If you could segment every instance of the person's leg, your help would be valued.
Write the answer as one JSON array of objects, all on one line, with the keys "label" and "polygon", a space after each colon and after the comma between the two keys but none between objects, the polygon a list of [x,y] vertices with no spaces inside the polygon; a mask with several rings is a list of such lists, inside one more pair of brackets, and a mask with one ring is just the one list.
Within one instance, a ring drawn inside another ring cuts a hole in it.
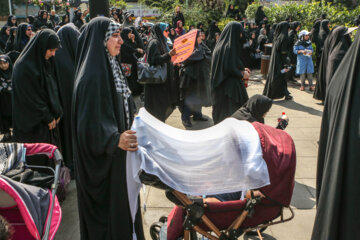
[{"label": "person's leg", "polygon": [[300,75],[301,85],[300,90],[303,91],[304,91],[305,85],[305,76],[306,74],[305,73]]},{"label": "person's leg", "polygon": [[314,90],[313,81],[313,75],[310,73],[308,73],[307,76],[309,84],[309,90],[313,91]]},{"label": "person's leg", "polygon": [[185,127],[191,127],[192,125],[190,119],[191,111],[189,107],[185,102],[185,100],[180,104],[182,105],[181,110],[182,108],[181,114],[181,118],[182,122]]},{"label": "person's leg", "polygon": [[208,121],[208,119],[203,117],[202,112],[202,106],[198,104],[195,105],[194,104],[192,108],[193,120],[198,121]]}]

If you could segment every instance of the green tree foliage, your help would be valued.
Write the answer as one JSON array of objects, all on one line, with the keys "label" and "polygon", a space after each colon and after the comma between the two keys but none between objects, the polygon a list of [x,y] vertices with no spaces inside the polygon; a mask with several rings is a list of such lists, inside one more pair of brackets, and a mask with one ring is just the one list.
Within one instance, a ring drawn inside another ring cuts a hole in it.
[{"label": "green tree foliage", "polygon": [[[311,3],[288,3],[283,5],[279,5],[275,4],[269,7],[264,6],[264,11],[268,18],[270,23],[274,23],[282,21],[289,17],[291,17],[293,21],[300,21],[304,29],[310,30],[313,25],[314,21],[319,18],[321,14],[326,13],[328,18],[331,22],[331,26],[338,25],[349,26],[353,26],[353,22],[356,16],[360,14],[360,5],[353,9],[348,9],[345,5],[328,3],[313,2]],[[261,5],[259,2],[254,2],[253,4],[249,5],[245,12],[246,16],[250,19],[254,19],[257,8]]]},{"label": "green tree foliage", "polygon": [[8,0],[0,0],[0,16],[5,16],[9,15]]}]

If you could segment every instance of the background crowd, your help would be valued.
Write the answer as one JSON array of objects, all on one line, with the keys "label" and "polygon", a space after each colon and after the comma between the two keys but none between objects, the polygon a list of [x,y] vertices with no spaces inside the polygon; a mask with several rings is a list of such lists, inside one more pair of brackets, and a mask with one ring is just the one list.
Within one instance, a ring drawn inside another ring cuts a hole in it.
[{"label": "background crowd", "polygon": [[[127,213],[115,215],[109,212],[104,199],[110,197],[112,189],[107,186],[98,186],[96,181],[106,179],[117,186],[121,185],[126,192],[125,180],[111,169],[126,168],[111,159],[116,157],[124,159],[127,151],[135,151],[137,147],[136,137],[129,129],[137,108],[143,106],[159,120],[165,122],[177,106],[180,110],[183,125],[188,128],[196,121],[209,121],[201,112],[202,107],[213,107],[213,118],[215,125],[245,106],[249,98],[244,80],[249,79],[252,70],[259,68],[266,49],[270,49],[269,71],[263,93],[268,99],[293,99],[286,85],[299,76],[301,81],[300,91],[304,91],[308,79],[308,91],[314,91],[314,98],[323,102],[326,98],[328,88],[338,67],[352,44],[352,29],[342,26],[333,26],[325,13],[316,20],[312,29],[302,29],[302,24],[289,18],[270,25],[262,7],[258,8],[254,21],[240,21],[239,13],[230,5],[226,15],[235,19],[221,31],[215,20],[205,24],[200,22],[194,26],[188,25],[180,7],[176,7],[171,23],[155,23],[136,18],[131,13],[115,8],[110,9],[111,19],[101,17],[90,20],[88,11],[75,10],[73,17],[68,10],[61,18],[53,11],[40,10],[37,17],[28,16],[25,23],[18,23],[15,16],[10,16],[0,32],[0,130],[4,135],[2,141],[31,142],[45,142],[57,145],[63,152],[66,166],[76,175],[80,210],[81,233],[85,235],[98,234],[102,236],[103,232],[92,233],[96,214],[87,212],[88,208],[99,208],[98,215],[103,217],[105,226],[111,229],[108,234],[116,236],[115,223],[128,221]],[[181,64],[172,64],[171,60],[176,54],[173,44],[175,39],[197,28],[197,36],[193,54]],[[151,66],[164,66],[166,70],[166,81],[162,84],[138,84],[137,61],[144,61],[143,56]],[[108,164],[99,172],[96,158],[102,158]],[[109,203],[116,209],[114,201],[126,203],[127,199],[117,196]],[[89,175],[95,168],[99,173],[88,182]],[[360,25],[360,15],[355,21],[354,26]],[[143,230],[136,224],[136,233]],[[313,73],[318,81],[313,85]],[[97,196],[96,191],[102,192],[102,196]],[[265,113],[256,119],[263,119]],[[245,114],[252,114],[249,109]],[[73,168],[76,161],[77,169]]]}]

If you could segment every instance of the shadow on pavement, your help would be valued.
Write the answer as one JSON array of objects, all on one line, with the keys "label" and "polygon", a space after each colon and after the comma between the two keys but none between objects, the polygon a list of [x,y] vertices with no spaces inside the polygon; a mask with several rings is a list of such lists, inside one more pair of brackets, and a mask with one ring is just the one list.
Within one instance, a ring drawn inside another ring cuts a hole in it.
[{"label": "shadow on pavement", "polygon": [[306,112],[312,115],[318,116],[322,116],[322,111],[317,110],[313,108],[305,106],[301,104],[294,101],[291,101],[282,100],[278,101],[275,101],[273,102],[274,104],[282,106],[290,109],[299,111]]},{"label": "shadow on pavement", "polygon": [[309,186],[296,181],[295,180],[295,185],[291,203],[291,207],[292,206],[298,209],[312,209],[315,207],[316,203],[314,193],[315,195],[316,190],[313,188]]}]

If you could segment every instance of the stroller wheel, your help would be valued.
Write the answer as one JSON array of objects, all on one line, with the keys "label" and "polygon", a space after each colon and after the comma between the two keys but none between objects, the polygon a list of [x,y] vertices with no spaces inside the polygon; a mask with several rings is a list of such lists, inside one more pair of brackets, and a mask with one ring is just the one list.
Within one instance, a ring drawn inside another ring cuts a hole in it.
[{"label": "stroller wheel", "polygon": [[150,230],[150,235],[152,239],[153,240],[160,240],[160,230],[163,225],[163,223],[161,222],[157,222],[153,223],[150,227],[149,232]]},{"label": "stroller wheel", "polygon": [[167,222],[167,217],[166,216],[162,216],[159,218],[159,222],[163,223]]}]

